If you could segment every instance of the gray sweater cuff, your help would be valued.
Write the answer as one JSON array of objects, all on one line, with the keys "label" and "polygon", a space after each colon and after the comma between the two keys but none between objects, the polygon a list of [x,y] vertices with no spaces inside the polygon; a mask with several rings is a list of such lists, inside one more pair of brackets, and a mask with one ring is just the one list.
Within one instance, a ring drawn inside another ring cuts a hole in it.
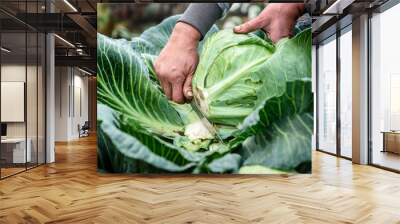
[{"label": "gray sweater cuff", "polygon": [[183,15],[178,21],[180,22],[184,22],[191,25],[195,28],[201,33],[201,34],[203,38],[212,26],[218,19],[222,17],[222,11],[219,6],[215,3],[191,3],[187,9],[185,11]]}]

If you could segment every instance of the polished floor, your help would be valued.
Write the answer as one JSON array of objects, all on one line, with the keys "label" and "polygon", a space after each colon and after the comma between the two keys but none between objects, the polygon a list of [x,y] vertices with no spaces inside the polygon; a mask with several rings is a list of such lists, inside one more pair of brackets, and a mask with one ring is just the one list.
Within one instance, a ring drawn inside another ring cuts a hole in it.
[{"label": "polished floor", "polygon": [[16,167],[18,168],[10,167],[12,168],[6,167],[8,168],[1,168],[1,178],[4,178],[12,175],[17,173],[25,171],[26,170],[25,166],[24,168]]},{"label": "polished floor", "polygon": [[19,167],[2,167],[0,171],[1,175],[1,178],[5,178],[12,175],[25,171],[25,170],[34,168],[38,165],[36,163],[34,164],[28,164],[27,163],[26,168],[24,164],[20,165],[17,166]]},{"label": "polished floor", "polygon": [[398,154],[390,152],[381,152],[380,150],[376,150],[373,154],[373,163],[378,165],[386,167],[397,170],[400,170],[400,154]]},{"label": "polished floor", "polygon": [[57,163],[39,167],[21,174],[0,181],[0,223],[170,223],[174,224],[185,223],[372,223],[400,223],[400,175],[369,166],[352,165],[350,161],[341,159],[318,152],[313,152],[313,175],[273,176],[171,176],[99,175],[96,171],[96,144],[94,136],[85,139],[67,144],[58,144],[56,148]]}]

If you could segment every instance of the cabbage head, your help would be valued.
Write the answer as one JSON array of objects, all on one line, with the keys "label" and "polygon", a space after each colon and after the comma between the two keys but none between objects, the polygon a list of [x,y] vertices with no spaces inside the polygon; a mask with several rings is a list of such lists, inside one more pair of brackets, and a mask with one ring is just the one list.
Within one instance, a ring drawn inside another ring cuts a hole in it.
[{"label": "cabbage head", "polygon": [[247,34],[235,34],[230,30],[220,30],[214,25],[200,43],[198,49],[200,60],[193,79],[193,89],[195,100],[200,104],[200,108],[216,128],[223,141],[222,143],[205,128],[189,104],[178,105],[168,100],[163,93],[153,67],[153,63],[166,43],[179,16],[173,16],[144,31],[141,35],[130,40],[114,39],[98,34],[97,60],[98,104],[98,169],[104,172],[154,173],[265,173],[310,172],[311,166],[311,138],[313,127],[313,96],[311,88],[311,28],[297,29],[295,37],[283,39],[276,44],[271,43],[262,32]]}]

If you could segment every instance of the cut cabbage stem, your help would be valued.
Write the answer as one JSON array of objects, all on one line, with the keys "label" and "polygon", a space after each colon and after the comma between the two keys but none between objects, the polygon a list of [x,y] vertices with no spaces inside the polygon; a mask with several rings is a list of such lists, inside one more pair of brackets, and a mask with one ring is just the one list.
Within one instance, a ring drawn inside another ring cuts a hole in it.
[{"label": "cut cabbage stem", "polygon": [[200,89],[196,88],[194,92],[194,99],[196,103],[199,107],[199,108],[204,114],[208,114],[208,109],[209,111],[207,97],[205,96],[203,91]]}]

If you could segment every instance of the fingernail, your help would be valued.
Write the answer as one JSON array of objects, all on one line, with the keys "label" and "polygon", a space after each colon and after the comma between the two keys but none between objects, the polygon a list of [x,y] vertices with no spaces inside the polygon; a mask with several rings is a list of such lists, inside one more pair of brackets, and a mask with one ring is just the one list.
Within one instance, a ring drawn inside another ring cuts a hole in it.
[{"label": "fingernail", "polygon": [[187,90],[187,95],[188,97],[192,97],[193,96],[193,92],[189,90],[188,92]]}]

